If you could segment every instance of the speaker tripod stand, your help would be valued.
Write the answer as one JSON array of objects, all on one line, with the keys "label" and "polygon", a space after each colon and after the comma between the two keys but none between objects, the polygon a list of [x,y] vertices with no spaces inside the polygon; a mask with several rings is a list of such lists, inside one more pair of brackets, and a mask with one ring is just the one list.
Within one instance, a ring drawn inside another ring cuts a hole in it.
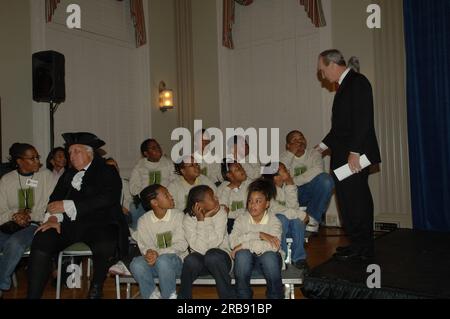
[{"label": "speaker tripod stand", "polygon": [[57,110],[60,104],[61,103],[55,103],[51,102],[49,103],[50,113],[50,150],[53,150],[54,148],[54,114]]}]

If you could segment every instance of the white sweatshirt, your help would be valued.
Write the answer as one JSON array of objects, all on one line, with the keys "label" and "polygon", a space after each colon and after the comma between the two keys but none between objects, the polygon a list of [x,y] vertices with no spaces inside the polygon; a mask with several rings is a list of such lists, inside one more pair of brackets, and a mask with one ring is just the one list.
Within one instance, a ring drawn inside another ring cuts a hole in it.
[{"label": "white sweatshirt", "polygon": [[155,215],[153,211],[149,211],[140,218],[138,222],[137,233],[137,242],[142,255],[145,255],[148,250],[151,249],[157,251],[159,255],[173,253],[178,255],[182,259],[188,255],[188,244],[184,236],[183,223],[184,214],[182,212],[175,209],[168,209],[163,219],[158,219]]},{"label": "white sweatshirt", "polygon": [[133,196],[138,194],[146,187],[153,184],[158,183],[166,187],[175,179],[174,166],[173,162],[164,156],[162,156],[159,162],[155,163],[149,161],[145,158],[140,159],[136,165],[133,169],[130,178],[130,191]]},{"label": "white sweatshirt", "polygon": [[270,203],[269,211],[274,214],[281,214],[285,216],[289,219],[299,218],[303,222],[306,216],[306,212],[300,209],[297,194],[297,185],[284,185],[281,188],[277,186],[277,194],[276,199],[272,199]]},{"label": "white sweatshirt", "polygon": [[172,182],[168,185],[168,190],[174,199],[175,203],[175,208],[183,211],[186,206],[186,202],[190,189],[196,186],[203,185],[207,185],[213,190],[214,194],[217,194],[217,189],[215,185],[206,176],[200,175],[192,186],[188,183],[187,183],[183,176],[179,176]]},{"label": "white sweatshirt", "polygon": [[221,184],[218,188],[217,194],[219,201],[219,203],[228,207],[230,211],[229,210],[228,218],[233,219],[237,218],[240,215],[246,213],[246,207],[248,187],[251,182],[248,178],[241,184],[239,188],[235,188],[231,189],[228,185],[231,183],[226,181]]},{"label": "white sweatshirt", "polygon": [[210,249],[214,248],[218,248],[230,253],[230,249],[227,231],[227,212],[222,208],[212,217],[205,218],[204,221],[198,221],[196,217],[188,214],[185,215],[183,222],[185,237],[191,249],[203,255]]},{"label": "white sweatshirt", "polygon": [[[232,249],[241,244],[243,249],[247,249],[256,254],[262,254],[268,251],[279,251],[268,242],[260,239],[260,232],[264,232],[276,237],[281,240],[282,230],[282,225],[278,218],[273,214],[267,211],[266,211],[265,215],[259,224],[255,224],[251,216],[247,211],[247,213],[236,218],[232,231],[229,237],[230,239],[230,245]],[[285,254],[280,249],[280,253]]]},{"label": "white sweatshirt", "polygon": [[[3,176],[0,181],[0,225],[12,220],[13,214],[17,213],[19,209],[25,208],[25,198],[28,202],[28,205],[31,210],[31,220],[34,221],[39,222],[43,221],[49,198],[55,186],[56,182],[51,172],[46,169],[43,169],[28,177],[20,175],[17,170],[8,173]],[[32,180],[37,182],[36,187],[32,187],[36,184],[30,183],[28,184],[32,186],[27,186],[27,180]]]},{"label": "white sweatshirt", "polygon": [[294,181],[297,186],[301,186],[311,181],[318,175],[324,172],[324,164],[322,156],[319,152],[314,149],[309,149],[311,150],[306,150],[304,155],[300,157],[296,157],[292,152],[286,151],[280,155],[280,160],[286,167],[289,171],[294,180]]}]

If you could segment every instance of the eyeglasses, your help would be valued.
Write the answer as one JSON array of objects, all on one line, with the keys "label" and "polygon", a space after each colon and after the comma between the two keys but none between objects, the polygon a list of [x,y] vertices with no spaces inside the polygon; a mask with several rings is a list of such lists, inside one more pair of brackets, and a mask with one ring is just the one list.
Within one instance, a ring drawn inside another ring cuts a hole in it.
[{"label": "eyeglasses", "polygon": [[39,161],[41,157],[38,155],[39,156],[31,157],[22,157],[20,158],[24,160]]}]

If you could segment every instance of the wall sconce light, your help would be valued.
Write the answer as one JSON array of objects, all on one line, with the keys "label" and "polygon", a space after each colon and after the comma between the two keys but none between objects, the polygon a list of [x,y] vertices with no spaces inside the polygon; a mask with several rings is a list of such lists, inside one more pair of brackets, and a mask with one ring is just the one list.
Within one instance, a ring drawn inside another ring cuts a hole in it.
[{"label": "wall sconce light", "polygon": [[167,90],[166,86],[165,82],[161,81],[159,84],[159,105],[161,112],[165,112],[169,109],[174,109],[173,91],[174,90],[168,89]]}]

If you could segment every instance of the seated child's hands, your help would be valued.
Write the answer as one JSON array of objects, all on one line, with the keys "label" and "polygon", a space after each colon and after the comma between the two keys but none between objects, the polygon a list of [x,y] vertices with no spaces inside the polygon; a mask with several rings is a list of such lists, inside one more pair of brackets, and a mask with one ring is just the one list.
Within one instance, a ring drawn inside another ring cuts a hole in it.
[{"label": "seated child's hands", "polygon": [[222,206],[226,212],[228,215],[230,211],[230,209],[228,208],[229,207],[223,204],[219,205]]},{"label": "seated child's hands", "polygon": [[289,185],[293,185],[294,183],[294,182],[289,172],[284,165],[280,165],[279,168],[278,174],[279,174],[285,184]]},{"label": "seated child's hands", "polygon": [[280,249],[280,240],[276,237],[269,234],[268,233],[260,232],[260,239],[267,241],[275,248],[278,250]]},{"label": "seated child's hands", "polygon": [[156,261],[159,255],[157,252],[151,249],[149,249],[148,251],[147,249],[146,255],[144,257],[151,267],[152,266],[156,263]]},{"label": "seated child's hands", "polygon": [[234,248],[231,253],[232,260],[233,259],[235,259],[236,255],[237,252],[242,249],[242,244],[240,244]]},{"label": "seated child's hands", "polygon": [[197,201],[194,206],[193,208],[193,212],[195,215],[198,221],[203,221],[205,217],[204,214],[204,210]]},{"label": "seated child's hands", "polygon": [[219,204],[211,210],[205,213],[204,212],[204,216],[205,218],[209,217],[213,217],[220,209],[220,206]]}]

